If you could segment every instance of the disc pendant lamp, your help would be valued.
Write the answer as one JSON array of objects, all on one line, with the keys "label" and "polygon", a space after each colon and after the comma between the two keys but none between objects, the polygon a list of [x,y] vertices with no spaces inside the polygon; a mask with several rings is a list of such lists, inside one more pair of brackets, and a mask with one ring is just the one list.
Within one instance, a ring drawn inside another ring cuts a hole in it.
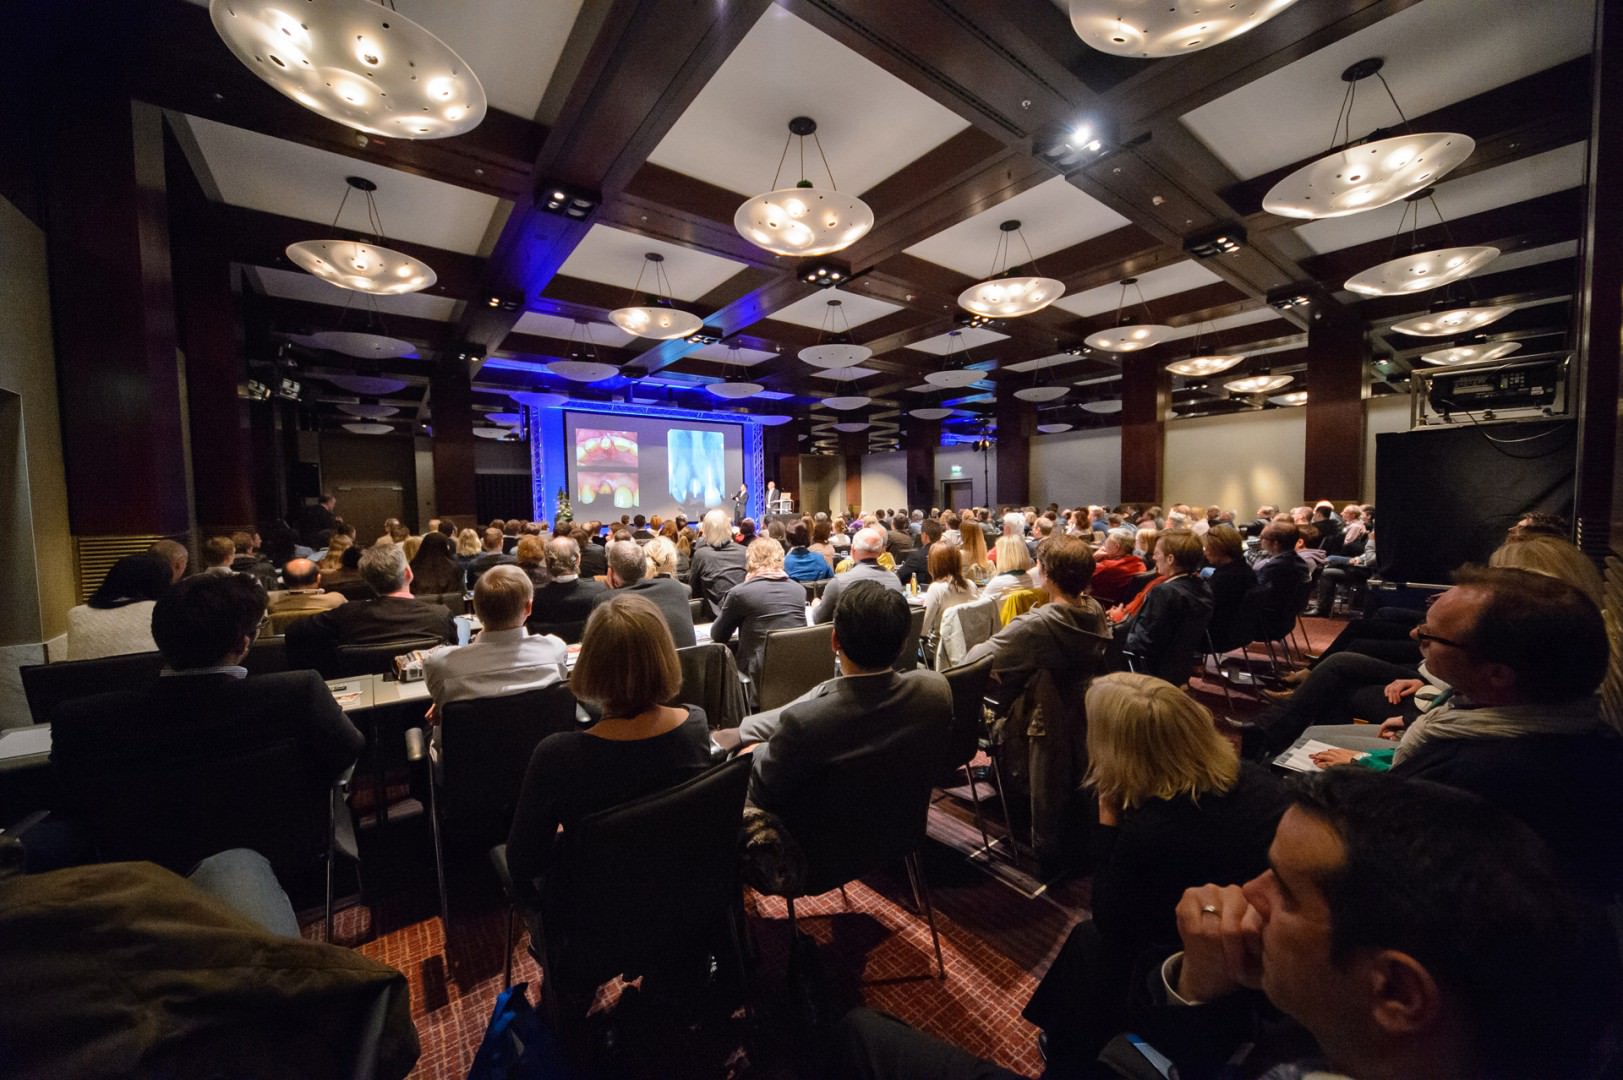
[{"label": "disc pendant lamp", "polygon": [[1480,270],[1499,256],[1499,249],[1491,246],[1465,246],[1423,250],[1418,238],[1421,201],[1429,201],[1446,233],[1447,225],[1429,187],[1410,195],[1393,242],[1395,249],[1413,209],[1410,253],[1381,263],[1349,278],[1344,285],[1347,290],[1367,296],[1398,296],[1439,288],[1461,280]]},{"label": "disc pendant lamp", "polygon": [[[1001,223],[989,278],[966,289],[958,297],[959,306],[973,314],[991,318],[1008,318],[1021,317],[1042,310],[1064,294],[1063,284],[1059,280],[1042,276],[1036,271],[1036,262],[1024,238],[1020,220],[1011,220]],[[1026,253],[1026,263],[1021,266],[1010,267],[1011,235],[1018,235]]]},{"label": "disc pendant lamp", "polygon": [[229,50],[260,79],[309,110],[350,128],[376,135],[409,140],[445,138],[474,130],[487,114],[487,97],[478,79],[459,55],[431,32],[387,5],[366,0],[210,0],[208,6],[213,26]]},{"label": "disc pendant lamp", "polygon": [[386,246],[384,232],[374,193],[378,185],[363,176],[346,177],[347,186],[331,226],[337,230],[349,197],[354,192],[361,192],[364,198],[369,230],[377,241],[339,239],[315,240],[292,243],[284,250],[288,258],[302,269],[334,286],[372,295],[398,295],[419,291],[434,284],[438,276],[425,262]]},{"label": "disc pendant lamp", "polygon": [[[770,253],[801,258],[825,255],[842,250],[864,236],[874,226],[874,213],[860,198],[839,192],[817,136],[817,123],[809,117],[796,117],[789,122],[789,134],[771,190],[744,201],[735,214],[734,226],[745,239]],[[804,138],[811,135],[830,182],[827,188],[816,187],[806,177]],[[791,145],[798,137],[801,180],[792,187],[778,188],[778,182]]]},{"label": "disc pendant lamp", "polygon": [[1458,132],[1412,132],[1377,139],[1380,130],[1355,143],[1351,135],[1353,106],[1358,82],[1373,76],[1379,80],[1406,130],[1411,126],[1380,70],[1384,61],[1373,57],[1351,65],[1341,75],[1348,85],[1332,136],[1332,150],[1323,157],[1299,168],[1274,185],[1263,199],[1263,210],[1282,216],[1300,219],[1321,219],[1356,214],[1395,203],[1432,184],[1466,160],[1475,148],[1474,140]]},{"label": "disc pendant lamp", "polygon": [[[1136,276],[1122,279],[1122,290],[1115,319],[1115,326],[1111,329],[1097,332],[1085,338],[1085,344],[1090,347],[1112,352],[1131,352],[1149,348],[1165,340],[1172,332],[1172,326],[1153,322]],[[1145,322],[1133,322],[1125,302],[1129,287],[1138,292],[1139,305],[1147,318]]]},{"label": "disc pendant lamp", "polygon": [[967,347],[959,330],[948,331],[948,351],[941,370],[929,372],[924,375],[925,381],[934,386],[946,388],[965,388],[985,378],[985,372],[969,369],[968,364],[969,359]]},{"label": "disc pendant lamp", "polygon": [[1074,31],[1087,45],[1102,52],[1133,58],[1159,58],[1176,56],[1208,48],[1250,31],[1291,6],[1293,0],[1131,0],[1069,0],[1069,15]]},{"label": "disc pendant lamp", "polygon": [[1425,337],[1443,337],[1472,332],[1488,326],[1514,311],[1513,305],[1495,305],[1491,306],[1467,306],[1453,307],[1393,324],[1392,329],[1403,334]]},{"label": "disc pendant lamp", "polygon": [[[610,312],[609,317],[624,332],[636,336],[664,340],[689,336],[701,328],[704,322],[697,316],[675,307],[669,280],[663,268],[664,256],[657,253],[647,253],[631,295],[631,303]],[[645,296],[641,291],[641,283],[651,267],[655,293]]]},{"label": "disc pendant lamp", "polygon": [[842,300],[832,299],[827,302],[817,344],[799,350],[798,357],[813,367],[828,369],[856,367],[872,356],[872,350],[850,342],[850,325],[844,313]]},{"label": "disc pendant lamp", "polygon": [[1196,336],[1191,355],[1183,360],[1175,361],[1166,365],[1166,370],[1173,374],[1186,377],[1208,377],[1230,369],[1240,363],[1244,358],[1243,354],[1231,354],[1208,352],[1201,348],[1201,333],[1205,328],[1204,322]]}]

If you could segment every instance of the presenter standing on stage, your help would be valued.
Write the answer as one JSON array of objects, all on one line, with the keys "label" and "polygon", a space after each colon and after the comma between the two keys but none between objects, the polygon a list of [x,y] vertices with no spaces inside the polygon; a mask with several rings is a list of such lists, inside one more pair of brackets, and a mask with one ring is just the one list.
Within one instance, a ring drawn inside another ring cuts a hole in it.
[{"label": "presenter standing on stage", "polygon": [[768,481],[765,497],[765,512],[769,515],[779,513],[779,502],[780,496],[774,481]]},{"label": "presenter standing on stage", "polygon": [[747,486],[741,483],[732,498],[734,509],[733,521],[736,525],[742,521],[747,497]]}]

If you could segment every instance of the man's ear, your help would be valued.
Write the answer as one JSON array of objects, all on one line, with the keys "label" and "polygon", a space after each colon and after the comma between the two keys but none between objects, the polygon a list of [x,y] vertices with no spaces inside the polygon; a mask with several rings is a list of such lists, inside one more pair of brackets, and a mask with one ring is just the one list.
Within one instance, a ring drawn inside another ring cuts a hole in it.
[{"label": "man's ear", "polygon": [[1370,1017],[1385,1037],[1401,1037],[1427,1030],[1439,1022],[1444,1006],[1441,989],[1429,971],[1414,957],[1398,950],[1380,950],[1369,963]]},{"label": "man's ear", "polygon": [[841,649],[837,634],[837,632],[833,631],[831,627],[831,646],[832,650],[836,655],[840,653]]}]

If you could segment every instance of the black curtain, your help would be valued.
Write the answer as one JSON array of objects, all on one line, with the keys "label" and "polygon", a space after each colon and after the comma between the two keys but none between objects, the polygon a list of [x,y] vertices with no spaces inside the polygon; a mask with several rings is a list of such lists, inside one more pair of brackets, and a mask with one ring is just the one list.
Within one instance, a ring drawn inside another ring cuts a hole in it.
[{"label": "black curtain", "polygon": [[1483,563],[1523,512],[1553,512],[1572,517],[1577,425],[1569,420],[1480,424],[1466,423],[1399,433],[1380,434],[1376,436],[1377,512],[1377,546],[1380,574],[1388,580],[1446,584],[1456,568],[1468,562]]},{"label": "black curtain", "polygon": [[482,523],[496,518],[529,520],[533,514],[533,502],[530,475],[515,473],[483,473],[475,475],[475,495],[478,520]]}]

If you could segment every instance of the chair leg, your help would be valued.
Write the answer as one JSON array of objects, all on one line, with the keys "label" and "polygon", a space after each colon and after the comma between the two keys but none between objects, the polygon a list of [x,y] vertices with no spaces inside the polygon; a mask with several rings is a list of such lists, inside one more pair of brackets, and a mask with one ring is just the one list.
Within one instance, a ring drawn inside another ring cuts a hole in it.
[{"label": "chair leg", "polygon": [[794,897],[786,897],[787,913],[790,925],[791,939],[791,944],[795,940],[798,933],[798,929],[795,910]]},{"label": "chair leg", "polygon": [[333,943],[334,881],[334,867],[336,824],[336,808],[335,801],[339,796],[336,789],[329,793],[327,843],[325,862],[325,904],[324,941],[329,945]]},{"label": "chair leg", "polygon": [[513,950],[515,945],[516,929],[516,913],[510,906],[507,913],[507,920],[505,942],[503,990],[510,989],[512,984]]},{"label": "chair leg", "polygon": [[729,911],[727,920],[730,938],[742,984],[746,1020],[753,1023],[757,1015],[754,994],[754,984],[740,932],[741,910]]},{"label": "chair leg", "polygon": [[992,754],[990,758],[999,801],[1002,807],[1003,817],[1014,860],[1018,865],[1020,855],[1020,845],[1016,837],[1012,820],[996,755]]},{"label": "chair leg", "polygon": [[990,851],[991,841],[985,825],[984,817],[981,807],[973,767],[966,763],[963,767],[969,784],[976,821],[983,840],[983,850]]},{"label": "chair leg", "polygon": [[429,773],[430,811],[442,930],[448,949],[450,932],[448,913],[448,894],[444,869],[444,861],[439,808],[437,804],[437,784],[434,778],[432,762],[430,762]]},{"label": "chair leg", "polygon": [[938,978],[944,980],[945,975],[944,961],[937,928],[933,913],[933,906],[930,899],[928,882],[923,872],[917,851],[908,853],[905,860],[915,895],[915,902],[921,907],[930,930],[938,968]]},{"label": "chair leg", "polygon": [[839,890],[843,903],[848,911],[850,908],[850,901],[844,884],[839,885]]}]

